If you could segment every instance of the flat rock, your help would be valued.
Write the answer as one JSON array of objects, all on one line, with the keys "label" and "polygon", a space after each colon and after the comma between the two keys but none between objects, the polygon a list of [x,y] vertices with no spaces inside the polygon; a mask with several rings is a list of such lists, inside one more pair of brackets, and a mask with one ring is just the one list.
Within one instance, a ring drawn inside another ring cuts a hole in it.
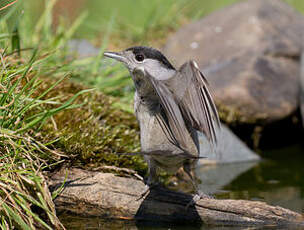
[{"label": "flat rock", "polygon": [[220,200],[207,198],[199,200],[192,206],[186,209],[186,205],[193,199],[192,195],[170,191],[166,189],[158,188],[152,189],[147,196],[142,199],[138,199],[145,188],[144,183],[135,179],[116,176],[111,173],[94,172],[78,169],[69,169],[68,173],[64,170],[58,173],[53,173],[49,179],[49,185],[52,190],[60,188],[64,182],[62,192],[54,200],[57,210],[83,216],[93,216],[106,219],[112,219],[160,222],[164,221],[177,224],[184,223],[196,223],[200,225],[207,224],[207,225],[252,226],[260,227],[264,226],[283,227],[304,227],[303,215],[302,215],[281,207],[268,205],[263,202],[239,200]]},{"label": "flat rock", "polygon": [[220,111],[221,118],[227,122],[250,123],[261,123],[270,122],[282,119],[290,115],[299,107],[299,74],[300,70],[299,59],[303,42],[304,17],[287,4],[279,0],[250,0],[240,2],[229,7],[218,11],[198,21],[181,28],[178,32],[169,39],[164,49],[164,53],[178,66],[190,59],[196,60],[210,83],[210,87]]}]

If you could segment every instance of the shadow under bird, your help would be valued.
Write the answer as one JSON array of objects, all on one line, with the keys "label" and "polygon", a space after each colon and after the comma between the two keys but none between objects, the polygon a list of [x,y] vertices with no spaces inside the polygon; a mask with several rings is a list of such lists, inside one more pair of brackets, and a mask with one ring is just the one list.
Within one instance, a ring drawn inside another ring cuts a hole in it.
[{"label": "shadow under bird", "polygon": [[203,132],[210,143],[215,144],[217,140],[217,130],[220,126],[217,110],[208,89],[208,83],[206,79],[200,71],[195,61],[189,61],[182,65],[178,70],[174,68],[163,54],[159,51],[148,47],[138,46],[129,48],[121,52],[105,52],[104,56],[114,59],[123,63],[128,69],[131,75],[135,85],[134,109],[140,128],[140,132],[141,152],[148,164],[148,178],[146,182],[147,188],[146,192],[154,185],[158,183],[157,169],[161,168],[169,173],[175,173],[181,166],[190,178],[195,190],[195,200],[200,198],[205,195],[199,191],[196,183],[194,170],[199,158],[199,144],[197,131]]}]

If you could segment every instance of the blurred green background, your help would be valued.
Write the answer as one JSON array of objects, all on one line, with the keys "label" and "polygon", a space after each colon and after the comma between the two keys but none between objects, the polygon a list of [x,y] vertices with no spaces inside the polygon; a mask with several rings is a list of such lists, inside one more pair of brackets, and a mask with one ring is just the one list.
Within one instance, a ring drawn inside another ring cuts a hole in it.
[{"label": "blurred green background", "polygon": [[[111,45],[115,45],[121,47],[136,43],[147,44],[152,43],[156,44],[168,36],[168,32],[176,30],[179,26],[192,20],[197,19],[219,8],[235,2],[237,0],[202,1],[196,0],[191,1],[185,0],[154,0],[150,1],[140,0],[119,0],[115,1],[105,0],[62,0],[57,2],[54,8],[54,24],[57,25],[62,21],[69,24],[73,22],[78,17],[81,12],[87,12],[87,17],[77,30],[74,37],[89,39],[99,45],[112,17],[115,21],[111,29],[112,34],[111,39]],[[24,6],[26,18],[30,18],[26,25],[33,28],[36,22],[43,11],[45,1],[39,0],[28,0]]]},{"label": "blurred green background", "polygon": [[[135,44],[147,44],[159,46],[163,44],[170,33],[176,30],[182,25],[202,17],[218,9],[238,1],[236,0],[220,0],[216,1],[208,0],[153,0],[149,1],[141,0],[118,0],[114,1],[108,0],[58,0],[54,7],[53,18],[54,27],[59,25],[57,24],[64,23],[70,26],[82,12],[87,12],[86,18],[77,29],[74,35],[75,38],[85,38],[90,40],[97,45],[100,45],[104,34],[112,18],[114,22],[111,28],[111,45],[121,48]],[[23,2],[23,13],[22,20],[26,22],[27,31],[31,31],[35,27],[36,23],[43,12],[46,1],[38,0],[30,0],[24,1],[18,0],[19,5]],[[284,0],[293,6],[301,12],[304,12],[304,1],[300,0]],[[6,0],[2,0],[0,6],[12,1]]]},{"label": "blurred green background", "polygon": [[[106,94],[120,98],[118,105],[125,110],[132,111],[133,85],[128,73],[121,65],[113,64],[110,68],[107,64],[110,60],[103,60],[102,53],[106,48],[110,50],[120,50],[135,45],[145,45],[160,48],[164,45],[168,37],[182,26],[198,19],[218,9],[237,2],[237,0],[220,0],[216,1],[206,0],[119,0],[114,1],[108,0],[30,0],[24,1],[18,0],[13,6],[1,11],[0,18],[9,18],[7,25],[1,24],[0,30],[11,32],[18,26],[18,32],[20,36],[20,47],[24,48],[36,46],[45,47],[49,50],[60,49],[64,48],[68,40],[75,39],[86,39],[96,47],[100,49],[96,58],[83,60],[81,64],[78,62],[70,63],[74,71],[73,79],[88,86],[95,87]],[[304,0],[284,0],[300,11],[304,13]],[[11,47],[7,41],[0,40],[0,47]],[[4,5],[14,0],[0,0],[0,7]],[[10,8],[19,8],[11,13]]]}]

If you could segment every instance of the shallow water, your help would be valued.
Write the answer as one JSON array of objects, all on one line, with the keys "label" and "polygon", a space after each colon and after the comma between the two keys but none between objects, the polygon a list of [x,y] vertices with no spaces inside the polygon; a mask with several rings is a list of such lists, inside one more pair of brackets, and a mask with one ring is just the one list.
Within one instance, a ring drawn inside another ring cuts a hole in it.
[{"label": "shallow water", "polygon": [[[199,167],[198,172],[199,176],[202,181],[201,189],[209,193],[213,193],[216,197],[221,199],[226,198],[236,199],[257,200],[264,201],[270,204],[284,207],[300,213],[304,213],[304,149],[300,146],[296,145],[291,147],[268,151],[263,152],[265,159],[258,163],[244,163]],[[142,222],[138,223],[133,222],[104,220],[97,218],[83,218],[68,216],[64,215],[61,218],[67,229],[107,229],[114,230],[118,229],[159,230],[182,230],[217,230],[221,229],[225,230],[236,229],[256,229],[258,228],[234,227],[223,226],[219,227],[192,225],[175,226],[171,224],[163,223]],[[271,159],[266,157],[271,155]]]},{"label": "shallow water", "polygon": [[273,155],[272,159],[264,160],[249,170],[240,175],[222,188],[227,191],[216,197],[223,198],[243,199],[254,200],[261,200],[273,205],[278,205],[300,213],[304,213],[304,150],[300,148],[294,147],[295,148],[277,151],[273,151]]}]

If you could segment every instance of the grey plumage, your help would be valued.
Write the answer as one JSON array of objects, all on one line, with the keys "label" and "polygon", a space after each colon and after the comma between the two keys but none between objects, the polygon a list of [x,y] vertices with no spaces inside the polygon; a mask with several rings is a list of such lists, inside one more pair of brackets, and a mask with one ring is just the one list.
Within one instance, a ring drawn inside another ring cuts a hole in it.
[{"label": "grey plumage", "polygon": [[157,182],[157,174],[156,169],[159,167],[171,173],[176,172],[181,166],[192,180],[195,186],[194,177],[194,170],[199,154],[199,147],[197,131],[202,131],[210,142],[216,143],[216,131],[220,124],[216,108],[208,89],[208,83],[206,79],[200,71],[197,65],[194,61],[190,61],[181,66],[179,70],[176,70],[162,53],[152,48],[144,47],[132,47],[119,53],[109,52],[105,52],[105,56],[113,58],[122,62],[126,65],[129,70],[135,85],[136,93],[135,91],[134,105],[135,113],[140,126],[141,144],[141,151],[140,153],[144,155],[149,167],[149,172],[148,185]]}]

